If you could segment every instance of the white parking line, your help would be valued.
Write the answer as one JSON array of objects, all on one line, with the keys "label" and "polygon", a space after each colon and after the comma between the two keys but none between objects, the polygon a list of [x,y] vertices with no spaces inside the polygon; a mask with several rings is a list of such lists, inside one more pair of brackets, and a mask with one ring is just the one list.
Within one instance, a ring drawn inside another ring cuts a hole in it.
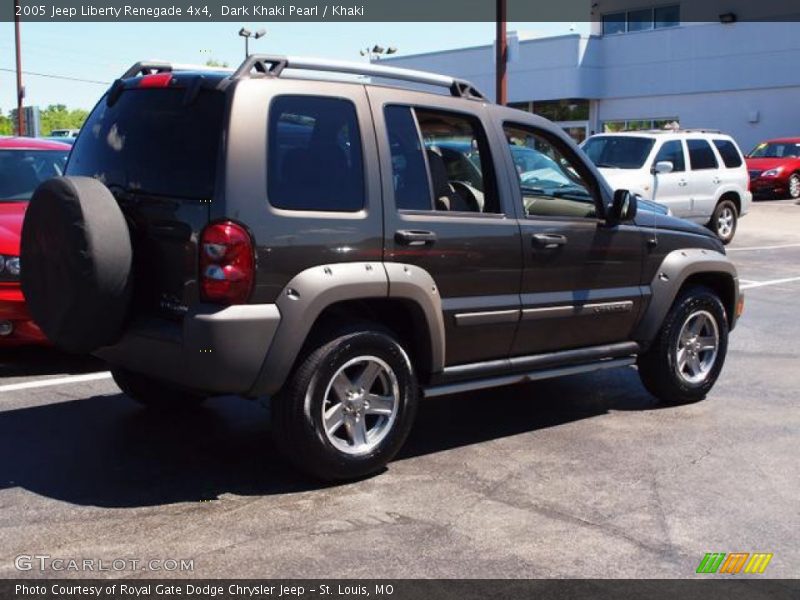
[{"label": "white parking line", "polygon": [[746,289],[776,285],[786,283],[796,282],[800,281],[800,277],[791,277],[793,278],[788,278],[766,281],[761,282],[749,281],[740,285],[740,289]]},{"label": "white parking line", "polygon": [[39,380],[20,383],[3,385],[0,386],[0,393],[17,391],[38,388],[99,380],[111,378],[111,372],[100,372],[94,373],[56,378]]},{"label": "white parking line", "polygon": [[727,252],[747,251],[770,250],[776,249],[789,248],[800,247],[800,243],[791,243],[789,244],[783,244],[767,246],[740,247],[730,248],[726,248]]}]

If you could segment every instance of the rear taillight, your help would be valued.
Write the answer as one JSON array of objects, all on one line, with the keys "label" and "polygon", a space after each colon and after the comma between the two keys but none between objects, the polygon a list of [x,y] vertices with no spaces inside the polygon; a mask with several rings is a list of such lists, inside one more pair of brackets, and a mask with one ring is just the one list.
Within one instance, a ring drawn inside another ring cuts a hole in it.
[{"label": "rear taillight", "polygon": [[230,304],[241,304],[247,302],[253,286],[255,271],[254,251],[251,237],[243,227],[230,221],[213,223],[206,227],[201,236],[200,251],[200,286],[202,299],[207,301]]}]

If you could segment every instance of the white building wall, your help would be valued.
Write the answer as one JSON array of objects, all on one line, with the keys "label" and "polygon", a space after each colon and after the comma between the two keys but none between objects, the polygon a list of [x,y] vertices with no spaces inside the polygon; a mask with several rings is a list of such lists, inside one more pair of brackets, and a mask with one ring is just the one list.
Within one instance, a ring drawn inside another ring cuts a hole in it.
[{"label": "white building wall", "polygon": [[[800,85],[794,87],[681,95],[663,95],[647,97],[645,104],[641,98],[604,99],[598,103],[598,121],[605,121],[644,118],[660,118],[679,117],[682,128],[703,128],[718,129],[730,134],[735,138],[744,152],[748,152],[760,141],[771,138],[787,136],[800,136]],[[749,121],[754,117],[758,120],[753,123]]]}]

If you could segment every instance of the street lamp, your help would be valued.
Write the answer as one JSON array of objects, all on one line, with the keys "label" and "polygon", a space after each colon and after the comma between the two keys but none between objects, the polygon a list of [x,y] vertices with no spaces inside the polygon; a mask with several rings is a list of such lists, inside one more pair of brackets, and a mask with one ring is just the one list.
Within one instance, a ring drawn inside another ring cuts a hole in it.
[{"label": "street lamp", "polygon": [[239,30],[238,35],[244,38],[245,42],[245,58],[249,57],[249,40],[251,37],[256,40],[266,35],[266,29],[261,29],[254,33],[244,27]]},{"label": "street lamp", "polygon": [[372,47],[367,47],[359,51],[360,56],[368,56],[370,63],[374,60],[380,60],[380,55],[389,55],[394,54],[398,51],[396,47],[391,46],[387,48],[383,48],[382,46],[376,44]]}]

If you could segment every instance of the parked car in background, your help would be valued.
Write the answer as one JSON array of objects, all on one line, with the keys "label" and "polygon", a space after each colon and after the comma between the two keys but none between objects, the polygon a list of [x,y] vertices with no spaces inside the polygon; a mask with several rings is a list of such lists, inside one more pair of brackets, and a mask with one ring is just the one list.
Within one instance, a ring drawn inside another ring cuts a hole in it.
[{"label": "parked car in background", "polygon": [[54,141],[67,144],[71,146],[74,144],[77,138],[73,137],[46,136],[39,138],[48,141]]},{"label": "parked car in background", "polygon": [[49,137],[58,138],[77,138],[80,129],[53,129]]},{"label": "parked car in background", "polygon": [[750,190],[755,195],[765,195],[796,199],[800,198],[800,137],[769,140],[759,144],[746,156],[746,162],[750,177]]},{"label": "parked car in background", "polygon": [[752,198],[749,188],[748,171],[738,146],[730,136],[707,130],[658,130],[600,134],[593,136],[582,144],[583,149],[614,189],[628,189],[644,198],[663,204],[676,216],[708,226],[726,245],[733,239],[739,218],[748,212]]},{"label": "parked car in background", "polygon": [[67,156],[72,147],[66,144],[22,137],[0,139],[0,346],[46,343],[47,339],[31,319],[25,304],[20,285],[20,238],[23,219],[28,202],[37,186],[44,180],[63,174]]}]

